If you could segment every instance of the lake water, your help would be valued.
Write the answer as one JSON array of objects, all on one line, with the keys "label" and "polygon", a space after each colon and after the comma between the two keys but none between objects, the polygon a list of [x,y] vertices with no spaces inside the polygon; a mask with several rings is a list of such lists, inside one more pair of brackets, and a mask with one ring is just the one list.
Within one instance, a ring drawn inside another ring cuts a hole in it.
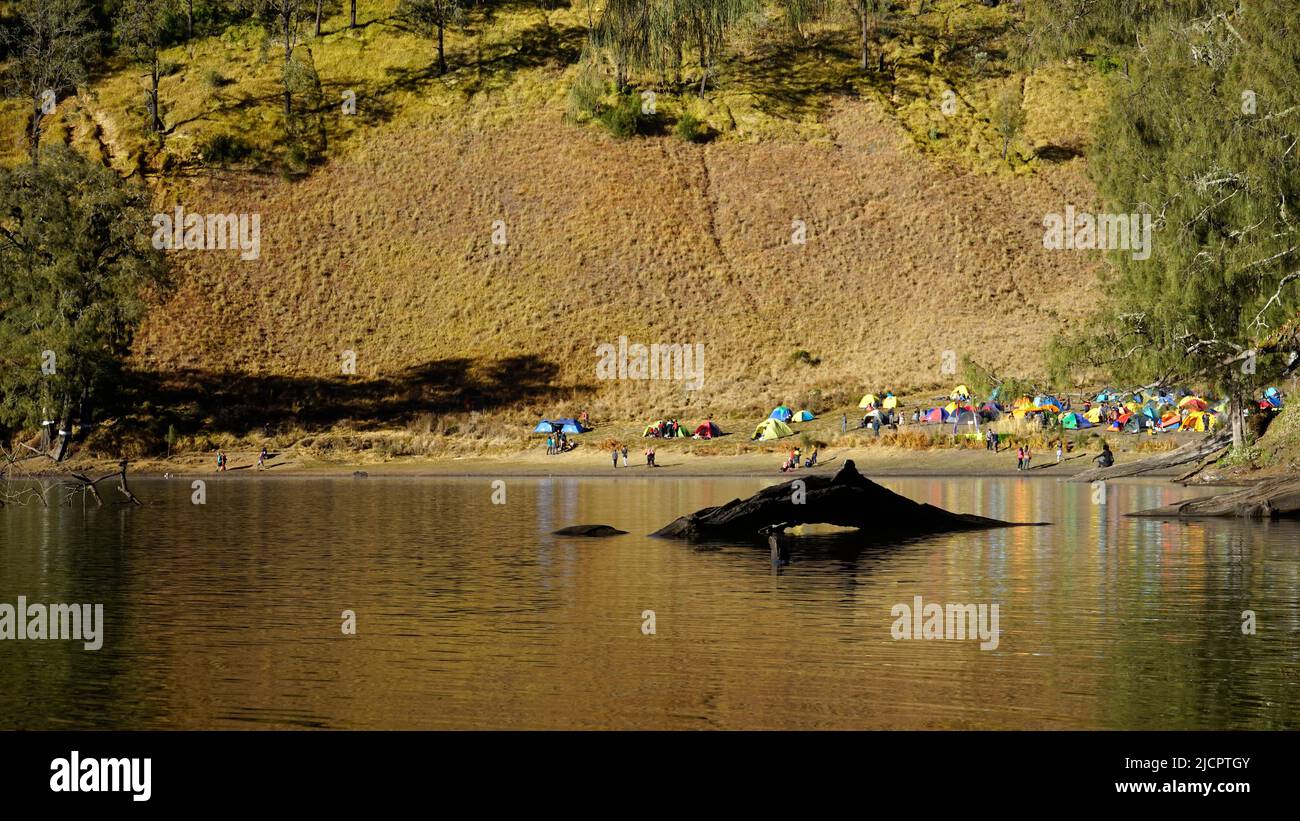
[{"label": "lake water", "polygon": [[[847,536],[811,536],[796,543],[793,565],[774,571],[765,548],[737,544],[702,553],[684,543],[644,537],[678,515],[752,493],[775,479],[507,479],[505,505],[493,504],[491,479],[208,479],[206,505],[192,505],[189,480],[136,480],[147,507],[0,508],[0,601],[103,603],[106,635],[98,652],[71,641],[0,641],[0,728],[1295,728],[1300,717],[1300,524],[1221,521],[1172,524],[1120,516],[1196,493],[1161,482],[1111,482],[1100,500],[1092,487],[1038,478],[967,479],[885,478],[880,483],[911,498],[957,511],[1052,524],[863,547]],[[891,607],[923,602],[999,604],[998,647],[981,651],[978,640],[894,640]],[[550,531],[579,523],[608,523],[631,533],[611,539],[562,538]],[[341,631],[344,609],[356,614],[356,636]],[[1246,609],[1257,614],[1254,635],[1241,631]],[[654,635],[643,633],[643,612],[654,611]]]}]

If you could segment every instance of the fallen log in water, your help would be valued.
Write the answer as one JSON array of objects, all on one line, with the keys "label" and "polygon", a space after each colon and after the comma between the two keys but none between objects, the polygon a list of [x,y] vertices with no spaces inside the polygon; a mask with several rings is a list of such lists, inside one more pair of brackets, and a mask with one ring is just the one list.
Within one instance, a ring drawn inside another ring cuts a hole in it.
[{"label": "fallen log in water", "polygon": [[1263,481],[1253,486],[1213,496],[1192,498],[1166,506],[1125,514],[1129,516],[1161,518],[1231,517],[1258,518],[1300,518],[1300,477],[1283,477]]},{"label": "fallen log in water", "polygon": [[736,499],[722,506],[706,508],[680,518],[650,535],[659,537],[697,540],[723,538],[736,539],[765,539],[768,532],[803,524],[827,524],[858,528],[874,535],[908,537],[958,531],[1016,526],[1023,523],[1013,523],[967,514],[956,514],[928,504],[918,503],[884,488],[861,475],[851,459],[834,476],[812,475],[767,488],[744,500]]},{"label": "fallen log in water", "polygon": [[1096,468],[1081,472],[1068,480],[1072,482],[1092,482],[1137,475],[1155,470],[1170,468],[1190,462],[1205,459],[1230,445],[1232,435],[1228,432],[1223,432],[1197,441],[1191,442],[1178,448],[1146,458],[1102,468]]}]

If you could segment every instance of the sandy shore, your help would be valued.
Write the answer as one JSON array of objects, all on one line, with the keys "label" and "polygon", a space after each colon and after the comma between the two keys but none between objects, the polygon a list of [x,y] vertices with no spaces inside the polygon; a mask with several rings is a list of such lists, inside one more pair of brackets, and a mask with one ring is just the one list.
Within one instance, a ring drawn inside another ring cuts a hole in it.
[{"label": "sandy shore", "polygon": [[[785,452],[697,455],[686,444],[666,443],[656,446],[658,467],[647,467],[643,448],[629,452],[628,467],[612,467],[610,453],[581,448],[562,455],[548,455],[540,448],[504,455],[452,457],[447,458],[401,457],[383,461],[330,461],[298,457],[292,452],[273,455],[264,471],[256,468],[257,452],[227,451],[230,468],[219,476],[234,479],[270,479],[286,477],[349,477],[359,470],[372,477],[605,477],[616,475],[677,478],[722,476],[790,478],[779,470]],[[818,466],[810,472],[835,472],[850,458],[866,476],[1019,477],[1066,478],[1093,467],[1093,452],[1067,454],[1057,465],[1054,452],[1036,454],[1029,472],[1017,472],[1015,450],[994,453],[981,449],[945,449],[917,450],[898,447],[874,447],[829,449],[820,453]],[[131,476],[217,476],[212,458],[183,457],[167,460],[135,462],[130,466]],[[98,476],[116,469],[111,463],[76,466]],[[1116,452],[1118,463],[1138,458],[1138,453]],[[1180,470],[1145,475],[1176,475]]]}]

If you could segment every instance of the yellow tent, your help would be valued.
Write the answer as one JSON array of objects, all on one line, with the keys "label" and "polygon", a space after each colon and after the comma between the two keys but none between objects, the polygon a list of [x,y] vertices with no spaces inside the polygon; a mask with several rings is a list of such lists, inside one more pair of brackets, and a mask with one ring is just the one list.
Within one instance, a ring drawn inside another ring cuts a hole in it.
[{"label": "yellow tent", "polygon": [[1182,410],[1189,409],[1193,411],[1205,411],[1208,407],[1208,403],[1198,397],[1192,396],[1186,396],[1178,404],[1178,408]]},{"label": "yellow tent", "polygon": [[971,395],[967,386],[963,384],[959,384],[954,389],[950,395],[950,399],[956,400],[961,399],[969,399]]},{"label": "yellow tent", "polygon": [[1203,411],[1195,410],[1188,413],[1182,421],[1179,428],[1180,430],[1203,431],[1208,431],[1213,429],[1217,424],[1217,417],[1213,414]]},{"label": "yellow tent", "polygon": [[945,410],[948,414],[952,414],[956,411],[958,407],[955,402],[950,402],[946,407],[945,405]]},{"label": "yellow tent", "polygon": [[876,406],[877,402],[877,397],[872,393],[867,393],[862,398],[858,406],[860,409],[864,409]]},{"label": "yellow tent", "polygon": [[898,402],[897,397],[888,394],[883,401],[882,407],[887,410],[891,410],[897,407]]},{"label": "yellow tent", "polygon": [[754,432],[752,439],[767,440],[772,440],[781,438],[787,436],[793,435],[792,429],[785,423],[776,419],[768,418],[759,423]]},{"label": "yellow tent", "polygon": [[1090,422],[1094,424],[1100,423],[1101,419],[1101,406],[1094,406],[1084,414],[1085,418]]}]

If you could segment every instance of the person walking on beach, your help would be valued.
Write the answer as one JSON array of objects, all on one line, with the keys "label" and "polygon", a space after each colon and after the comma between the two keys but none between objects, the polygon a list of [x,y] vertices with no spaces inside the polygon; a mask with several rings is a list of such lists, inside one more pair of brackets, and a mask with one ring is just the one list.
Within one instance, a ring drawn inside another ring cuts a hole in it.
[{"label": "person walking on beach", "polygon": [[623,444],[621,451],[622,461],[622,465],[624,468],[628,467],[628,456],[629,452],[628,448],[626,444]]},{"label": "person walking on beach", "polygon": [[616,445],[611,452],[613,466],[616,470],[618,467],[619,450]]},{"label": "person walking on beach", "polygon": [[1032,452],[1030,447],[1026,444],[1025,451],[1024,462],[1025,470],[1027,471],[1031,469],[1030,467],[1032,458]]},{"label": "person walking on beach", "polygon": [[554,455],[554,437],[549,434],[546,441],[547,447],[547,455]]},{"label": "person walking on beach", "polygon": [[655,467],[655,451],[652,445],[647,448],[645,455],[646,459],[647,467],[651,468]]},{"label": "person walking on beach", "polygon": [[1056,446],[1056,461],[1058,465],[1062,461],[1063,453],[1063,446],[1061,440],[1058,439]]},{"label": "person walking on beach", "polygon": [[223,449],[219,449],[217,455],[217,468],[218,472],[222,472],[226,471],[227,459],[226,455]]},{"label": "person walking on beach", "polygon": [[1024,471],[1025,457],[1025,449],[1023,445],[1017,448],[1017,471]]},{"label": "person walking on beach", "polygon": [[263,447],[260,452],[257,463],[257,470],[264,470],[266,461],[268,454],[267,448]]}]

